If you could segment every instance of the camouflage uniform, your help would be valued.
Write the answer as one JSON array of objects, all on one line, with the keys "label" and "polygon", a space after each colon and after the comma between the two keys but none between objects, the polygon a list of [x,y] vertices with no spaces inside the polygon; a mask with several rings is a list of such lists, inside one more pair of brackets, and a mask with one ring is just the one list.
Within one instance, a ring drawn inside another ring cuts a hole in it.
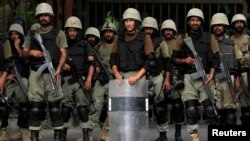
[{"label": "camouflage uniform", "polygon": [[[241,67],[241,79],[245,82],[248,93],[246,94],[243,90],[242,84],[241,83],[241,88],[239,92],[237,93],[237,97],[239,100],[241,108],[241,116],[240,118],[242,125],[250,125],[250,112],[249,85],[249,78],[250,74],[249,70],[250,64],[250,41],[249,36],[243,33],[243,31],[246,27],[247,22],[245,16],[242,14],[235,14],[232,19],[231,24],[235,33],[231,37],[235,42],[235,54],[236,58],[239,62]],[[242,29],[237,29],[240,28]]]}]

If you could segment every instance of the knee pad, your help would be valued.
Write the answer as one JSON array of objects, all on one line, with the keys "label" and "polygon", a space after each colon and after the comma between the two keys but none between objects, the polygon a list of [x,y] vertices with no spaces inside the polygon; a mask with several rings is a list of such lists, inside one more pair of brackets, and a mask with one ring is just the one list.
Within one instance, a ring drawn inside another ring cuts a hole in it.
[{"label": "knee pad", "polygon": [[68,107],[64,105],[62,105],[62,114],[63,122],[68,122],[71,116],[72,108],[70,107]]},{"label": "knee pad", "polygon": [[0,105],[0,118],[3,119],[7,117],[8,117],[9,113],[8,109],[5,107]]},{"label": "knee pad", "polygon": [[51,121],[57,121],[61,120],[61,112],[60,105],[60,101],[55,101],[53,102],[49,102],[49,109]]},{"label": "knee pad", "polygon": [[33,102],[31,103],[30,114],[30,119],[34,121],[42,121],[44,116],[44,103],[42,102]]},{"label": "knee pad", "polygon": [[81,121],[83,122],[87,122],[89,119],[88,114],[89,110],[88,110],[87,106],[79,106],[78,109],[79,116]]},{"label": "knee pad", "polygon": [[193,125],[197,123],[198,121],[198,107],[197,109],[198,101],[196,100],[188,100],[190,101],[186,101],[185,104],[186,108],[187,122],[188,124]]},{"label": "knee pad", "polygon": [[30,111],[30,104],[28,103],[20,103],[19,105],[19,109],[18,120],[17,125],[22,128],[28,128],[29,124],[28,126],[28,122],[30,117],[29,109]]},{"label": "knee pad", "polygon": [[184,122],[184,106],[182,100],[178,98],[179,99],[174,99],[172,102],[172,103],[171,117],[173,117],[174,122],[179,123]]},{"label": "knee pad", "polygon": [[250,119],[249,121],[250,117],[250,107],[242,107],[241,110],[241,118],[240,119],[242,123],[242,125],[250,125]]},{"label": "knee pad", "polygon": [[237,119],[236,112],[235,114],[236,110],[234,109],[227,109],[225,110],[226,114],[226,119],[227,125],[236,125]]},{"label": "knee pad", "polygon": [[160,124],[166,123],[168,121],[167,116],[167,106],[165,102],[164,101],[157,104],[154,104],[154,115],[155,113],[157,123]]},{"label": "knee pad", "polygon": [[29,116],[30,104],[28,103],[20,103],[19,106],[19,116],[23,117],[24,119],[29,118]]},{"label": "knee pad", "polygon": [[[204,107],[204,110],[206,114],[209,118],[213,118],[217,115],[215,115],[215,111],[214,111],[212,103],[208,100],[210,99],[207,99],[202,102]],[[216,108],[215,110],[217,110]]]}]

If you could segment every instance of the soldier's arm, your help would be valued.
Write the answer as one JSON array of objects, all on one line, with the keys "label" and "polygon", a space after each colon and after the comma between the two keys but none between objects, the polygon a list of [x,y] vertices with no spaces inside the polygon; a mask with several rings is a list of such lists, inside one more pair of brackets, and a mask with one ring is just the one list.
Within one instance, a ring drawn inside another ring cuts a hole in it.
[{"label": "soldier's arm", "polygon": [[8,74],[5,70],[2,74],[1,78],[0,79],[0,96],[2,94],[4,89],[4,85],[6,81]]},{"label": "soldier's arm", "polygon": [[177,39],[175,48],[173,49],[173,53],[171,58],[174,63],[179,64],[187,64],[192,65],[194,64],[194,60],[191,56],[185,57],[187,58],[182,58],[182,55],[181,57],[183,50],[182,46],[184,45],[183,41],[182,36],[178,36]]},{"label": "soldier's arm", "polygon": [[61,54],[60,58],[59,63],[55,71],[55,74],[54,75],[56,76],[60,74],[63,66],[65,63],[67,58],[68,52],[67,48],[68,48],[67,40],[65,35],[63,31],[59,31],[59,33],[57,39],[57,44],[60,50]]},{"label": "soldier's arm", "polygon": [[117,60],[118,52],[118,40],[119,39],[115,38],[114,43],[112,47],[112,51],[110,56],[110,60],[109,63],[112,70],[116,79],[120,81],[122,81],[122,77],[119,72],[116,60]]}]

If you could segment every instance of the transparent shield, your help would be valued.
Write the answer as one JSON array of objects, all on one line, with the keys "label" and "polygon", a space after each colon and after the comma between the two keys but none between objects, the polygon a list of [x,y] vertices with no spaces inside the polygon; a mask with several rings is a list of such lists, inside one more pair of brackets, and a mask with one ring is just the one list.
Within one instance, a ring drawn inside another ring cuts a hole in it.
[{"label": "transparent shield", "polygon": [[110,137],[111,141],[148,141],[148,108],[147,87],[145,81],[139,81],[134,85],[129,85],[127,79],[125,79],[124,82],[119,84],[117,80],[111,80],[109,83],[109,119],[110,133]]}]

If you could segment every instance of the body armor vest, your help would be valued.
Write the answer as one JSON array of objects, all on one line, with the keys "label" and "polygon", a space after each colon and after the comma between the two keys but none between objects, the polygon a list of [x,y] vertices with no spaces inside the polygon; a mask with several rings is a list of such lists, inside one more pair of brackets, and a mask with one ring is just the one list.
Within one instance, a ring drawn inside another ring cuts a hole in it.
[{"label": "body armor vest", "polygon": [[76,65],[77,63],[76,68],[80,75],[81,74],[86,75],[88,71],[88,65],[87,48],[88,42],[85,40],[80,40],[80,39],[77,41],[71,46],[69,46],[68,51],[69,57],[72,58],[72,59],[75,63]]},{"label": "body armor vest", "polygon": [[[28,61],[21,58],[20,58],[18,53],[16,49],[13,41],[10,40],[12,39],[7,39],[5,43],[6,43],[3,47],[3,53],[5,54],[3,54],[5,62],[4,66],[4,70],[8,72],[13,71],[13,68],[11,64],[13,60],[14,61],[17,68],[21,76],[24,77],[28,78],[29,74],[29,65]],[[20,44],[21,46],[23,42],[23,39]]]},{"label": "body armor vest", "polygon": [[222,41],[218,41],[220,50],[223,55],[225,61],[228,68],[228,69],[232,70],[236,70],[238,68],[238,64],[236,59],[234,55],[234,41],[230,39],[226,39]]},{"label": "body armor vest", "polygon": [[[213,54],[210,45],[210,34],[203,31],[199,37],[192,37],[192,35],[187,35],[191,37],[194,45],[194,47],[196,51],[201,58],[202,63],[204,68],[203,69],[207,72],[205,73],[209,73],[210,69],[210,68],[212,65],[213,58]],[[191,51],[185,43],[183,48],[184,52],[184,58],[189,57],[187,56],[192,56],[194,58],[192,53]],[[191,73],[196,71],[196,68],[192,66],[186,65],[185,66],[187,71],[185,72]]]},{"label": "body armor vest", "polygon": [[141,69],[144,63],[145,58],[144,47],[145,33],[141,32],[140,31],[136,38],[132,41],[128,42],[125,42],[123,38],[120,39],[119,44],[120,45],[118,51],[118,62],[119,70],[122,71],[126,72],[129,71],[135,71]]},{"label": "body armor vest", "polygon": [[[43,40],[43,44],[48,51],[49,51],[53,64],[57,64],[56,65],[59,63],[60,55],[60,50],[58,46],[57,47],[56,39],[58,35],[59,32],[60,31],[54,28],[49,32],[44,34],[41,34],[42,40]],[[44,58],[40,58],[30,57],[30,60],[31,66],[38,66],[43,64],[45,60]],[[30,36],[31,38],[31,42],[30,49],[33,50],[38,50],[42,51],[41,47],[39,45],[36,40],[33,36],[35,35],[31,34]]]}]

